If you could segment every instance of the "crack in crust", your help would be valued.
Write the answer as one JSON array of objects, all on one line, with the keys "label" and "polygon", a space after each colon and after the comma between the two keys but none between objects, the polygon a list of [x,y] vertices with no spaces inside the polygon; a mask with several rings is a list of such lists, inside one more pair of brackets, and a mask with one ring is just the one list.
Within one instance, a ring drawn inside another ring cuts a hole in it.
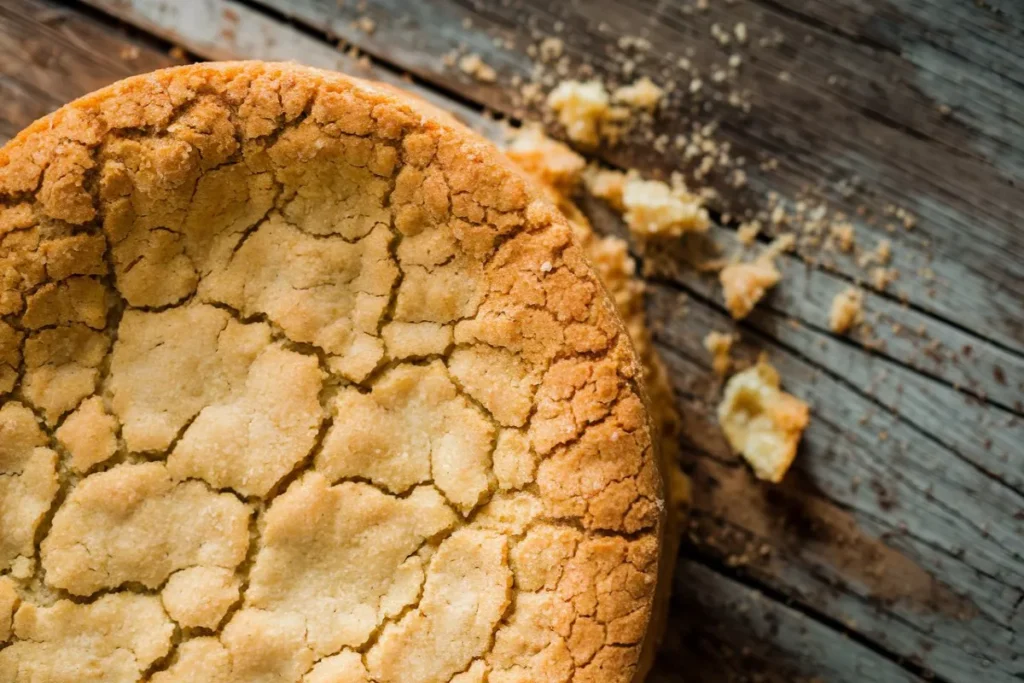
[{"label": "crack in crust", "polygon": [[0,153],[0,440],[0,679],[51,681],[458,681],[631,681],[643,666],[665,516],[661,482],[637,359],[621,322],[560,212],[497,151],[428,106],[376,85],[296,66],[239,63],[185,67],[133,78],[77,101],[24,131]]}]

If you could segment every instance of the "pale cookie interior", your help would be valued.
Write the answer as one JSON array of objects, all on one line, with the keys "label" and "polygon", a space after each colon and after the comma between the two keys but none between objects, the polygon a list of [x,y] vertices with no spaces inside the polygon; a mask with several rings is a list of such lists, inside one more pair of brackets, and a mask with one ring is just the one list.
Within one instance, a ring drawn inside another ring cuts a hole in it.
[{"label": "pale cookie interior", "polygon": [[[252,63],[185,67],[125,81],[64,108],[0,150],[0,607],[0,680],[73,681],[345,682],[632,681],[643,667],[658,576],[665,501],[638,359],[625,327],[562,214],[493,148],[426,106],[343,76],[298,67]],[[592,250],[610,276],[630,281],[610,251]]]}]

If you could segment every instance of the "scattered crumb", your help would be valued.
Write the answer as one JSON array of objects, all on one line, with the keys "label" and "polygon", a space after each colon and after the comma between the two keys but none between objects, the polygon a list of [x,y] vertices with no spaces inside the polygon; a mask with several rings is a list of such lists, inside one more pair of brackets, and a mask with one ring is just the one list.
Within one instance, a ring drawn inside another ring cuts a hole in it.
[{"label": "scattered crumb", "polygon": [[847,253],[854,247],[854,227],[848,222],[840,222],[832,225],[830,229],[830,234],[838,247],[843,253]]},{"label": "scattered crumb", "polygon": [[602,82],[597,80],[582,82],[569,80],[561,82],[548,96],[547,104],[558,116],[558,120],[565,129],[568,136],[572,141],[589,146],[595,146],[600,142],[602,135],[602,128],[609,115],[610,103],[609,95]]},{"label": "scattered crumb", "polygon": [[185,61],[189,58],[184,48],[180,46],[175,45],[169,49],[168,54],[171,58],[177,60],[181,61]]},{"label": "scattered crumb", "polygon": [[492,83],[496,81],[497,75],[495,70],[483,61],[479,55],[473,53],[463,56],[458,63],[461,70],[478,81],[486,83]]},{"label": "scattered crumb", "polygon": [[753,220],[742,224],[739,227],[737,236],[740,242],[745,245],[749,245],[753,244],[762,227],[760,220]]},{"label": "scattered crumb", "polygon": [[654,111],[658,106],[664,96],[664,90],[647,77],[643,77],[629,85],[621,87],[614,91],[612,95],[612,101],[625,104],[633,108]]},{"label": "scattered crumb", "polygon": [[758,478],[776,483],[781,481],[795,457],[798,443],[809,420],[809,409],[806,403],[780,390],[779,373],[762,357],[756,365],[732,377],[726,385],[723,400],[718,409],[719,422],[732,448],[744,457]]},{"label": "scattered crumb", "polygon": [[875,267],[870,272],[870,276],[873,286],[879,290],[885,290],[891,282],[897,278],[895,270],[882,267]]},{"label": "scattered crumb", "polygon": [[671,186],[662,181],[642,179],[636,171],[627,174],[622,196],[622,202],[625,209],[623,216],[632,234],[641,238],[655,235],[661,237],[678,237],[687,232],[703,232],[708,229],[710,221],[707,211],[703,208],[701,198],[687,191],[681,183]]},{"label": "scattered crumb", "polygon": [[784,233],[777,236],[768,246],[760,258],[765,259],[773,259],[782,253],[792,251],[796,244],[796,238],[794,234],[790,233]]},{"label": "scattered crumb", "polygon": [[547,37],[540,42],[538,50],[541,60],[546,62],[556,60],[562,56],[564,49],[564,44],[561,39],[554,37]]},{"label": "scattered crumb", "polygon": [[734,319],[741,319],[748,315],[767,290],[777,284],[781,276],[774,264],[774,259],[781,253],[792,249],[795,244],[795,236],[790,233],[784,233],[775,239],[755,261],[744,263],[733,263],[724,267],[719,275],[727,308]]},{"label": "scattered crumb", "polygon": [[689,232],[705,232],[711,223],[701,197],[688,191],[680,176],[676,177],[671,185],[660,180],[644,180],[635,169],[627,173],[591,167],[584,174],[584,181],[590,193],[609,202],[611,206],[623,214],[623,218],[634,237],[641,239],[653,236],[666,237],[677,237]]},{"label": "scattered crumb", "polygon": [[771,259],[759,258],[753,262],[729,264],[722,269],[719,275],[727,308],[734,319],[741,319],[747,316],[769,288],[773,287],[780,280],[780,274]]},{"label": "scattered crumb", "polygon": [[363,16],[353,22],[353,26],[367,35],[372,35],[376,29],[376,22],[371,17]]},{"label": "scattered crumb", "polygon": [[861,321],[862,317],[862,303],[863,297],[862,292],[854,287],[850,287],[836,295],[832,302],[829,318],[830,329],[837,334],[843,334]]},{"label": "scattered crumb", "polygon": [[706,336],[703,341],[704,348],[713,356],[712,366],[715,373],[721,377],[727,374],[731,365],[730,351],[737,337],[734,334],[711,331]]},{"label": "scattered crumb", "polygon": [[883,264],[888,264],[891,259],[891,241],[888,239],[882,239],[876,247],[875,256],[878,263]]}]

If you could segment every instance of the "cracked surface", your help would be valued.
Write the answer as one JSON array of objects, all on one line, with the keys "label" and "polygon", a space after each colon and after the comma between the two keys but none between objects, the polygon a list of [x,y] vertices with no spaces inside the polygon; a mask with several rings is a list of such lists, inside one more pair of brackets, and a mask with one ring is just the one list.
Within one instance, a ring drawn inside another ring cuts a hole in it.
[{"label": "cracked surface", "polygon": [[[0,586],[0,680],[64,681],[357,682],[631,681],[642,672],[649,640],[666,507],[640,363],[611,301],[561,212],[496,150],[430,107],[388,89],[297,66],[241,63],[184,67],[130,79],[65,107],[0,149]],[[616,278],[615,257],[587,248],[601,271]]]}]

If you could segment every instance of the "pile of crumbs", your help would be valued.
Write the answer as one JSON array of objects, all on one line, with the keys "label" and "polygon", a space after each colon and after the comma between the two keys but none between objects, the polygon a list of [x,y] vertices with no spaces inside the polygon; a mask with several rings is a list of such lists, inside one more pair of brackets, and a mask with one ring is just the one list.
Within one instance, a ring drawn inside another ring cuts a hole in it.
[{"label": "pile of crumbs", "polygon": [[556,113],[558,122],[562,125],[571,141],[589,147],[595,147],[602,143],[616,144],[636,124],[638,111],[650,113],[656,111],[665,96],[665,91],[648,78],[644,77],[629,85],[623,86],[609,93],[603,82],[597,79],[584,82],[569,80],[561,81],[549,94],[546,100],[547,106]]}]

